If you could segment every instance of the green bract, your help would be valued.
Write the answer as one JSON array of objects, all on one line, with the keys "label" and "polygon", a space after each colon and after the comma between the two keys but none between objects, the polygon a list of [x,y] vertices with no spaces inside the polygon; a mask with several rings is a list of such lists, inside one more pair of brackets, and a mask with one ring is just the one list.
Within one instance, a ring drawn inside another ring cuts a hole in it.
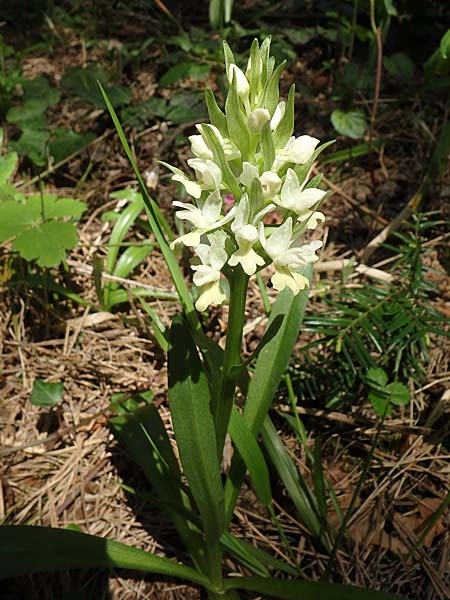
[{"label": "green bract", "polygon": [[[312,230],[326,218],[317,209],[327,194],[315,186],[315,182],[308,183],[313,162],[320,151],[319,140],[308,135],[293,136],[295,88],[291,87],[287,101],[279,101],[279,82],[285,63],[275,66],[275,60],[270,55],[270,37],[261,44],[254,40],[245,72],[236,65],[233,53],[224,41],[224,49],[227,78],[230,86],[223,112],[219,107],[211,90],[207,90],[206,98],[211,124],[197,124],[199,134],[190,136],[191,150],[195,157],[187,161],[193,172],[190,176],[167,164],[174,174],[172,179],[182,184],[192,202],[175,201],[173,205],[178,208],[177,216],[191,225],[192,230],[175,240],[171,245],[183,244],[192,248],[200,264],[193,264],[194,282],[201,290],[195,307],[202,312],[210,304],[219,304],[228,297],[222,274],[237,269],[249,276],[270,265],[276,270],[271,279],[273,286],[280,291],[287,287],[296,294],[308,285],[307,279],[298,272],[300,268],[318,259],[314,252],[322,246],[320,240],[301,245],[300,236],[306,230]],[[278,223],[278,227],[267,227],[264,222],[270,214],[270,221]]]}]

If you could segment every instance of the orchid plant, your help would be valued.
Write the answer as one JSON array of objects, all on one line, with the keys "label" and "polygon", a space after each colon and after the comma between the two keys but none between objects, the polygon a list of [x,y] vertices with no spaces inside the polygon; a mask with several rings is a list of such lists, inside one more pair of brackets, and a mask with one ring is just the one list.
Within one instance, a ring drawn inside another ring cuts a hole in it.
[{"label": "orchid plant", "polygon": [[[303,316],[312,269],[322,243],[314,233],[326,217],[318,209],[328,193],[319,188],[320,176],[311,177],[313,163],[327,144],[319,145],[319,140],[308,135],[294,136],[294,85],[285,101],[279,99],[279,81],[284,66],[270,56],[270,37],[260,44],[254,40],[245,72],[239,68],[228,45],[224,43],[225,65],[229,88],[223,112],[210,89],[205,93],[210,123],[197,125],[198,133],[189,138],[194,157],[188,160],[189,174],[165,163],[173,174],[172,179],[182,185],[190,200],[172,202],[179,220],[187,222],[190,230],[169,243],[166,238],[167,223],[146,188],[116,115],[105,93],[105,101],[139,181],[150,226],[165,258],[183,309],[183,316],[176,316],[168,332],[158,331],[168,348],[168,381],[170,406],[177,456],[156,406],[151,403],[111,419],[109,424],[143,470],[158,499],[158,505],[167,512],[189,554],[190,566],[121,544],[74,531],[32,527],[6,526],[0,528],[0,576],[5,577],[38,571],[91,566],[115,566],[183,578],[206,589],[210,598],[235,600],[252,593],[280,599],[388,599],[394,596],[325,582],[308,582],[297,578],[300,571],[232,534],[230,524],[242,485],[247,472],[260,502],[272,513],[272,497],[268,467],[258,441],[262,428],[267,432],[268,413],[276,390],[290,359]],[[269,270],[272,287],[280,293],[270,310],[267,331],[253,355],[245,359],[241,352],[249,278],[264,270]],[[223,303],[229,303],[229,319],[224,350],[204,333],[198,313]],[[192,253],[193,282],[197,289],[195,305],[173,251],[184,244]],[[226,551],[253,576],[226,576],[223,558]],[[227,433],[231,437],[234,453],[229,468],[221,467]],[[321,535],[321,527],[313,513],[307,526]],[[270,568],[279,574],[271,577]]]}]

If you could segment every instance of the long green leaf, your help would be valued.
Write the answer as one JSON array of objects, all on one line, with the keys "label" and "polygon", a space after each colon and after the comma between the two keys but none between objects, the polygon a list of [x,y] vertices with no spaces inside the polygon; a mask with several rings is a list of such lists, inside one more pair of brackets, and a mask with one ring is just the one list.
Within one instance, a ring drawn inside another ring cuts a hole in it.
[{"label": "long green leaf", "polygon": [[202,552],[203,542],[197,529],[191,526],[184,516],[186,510],[192,510],[189,498],[182,488],[181,474],[167,433],[158,411],[154,405],[147,405],[130,413],[114,417],[109,420],[109,424],[115,435],[130,453],[136,464],[141,468],[171,519],[197,566],[204,566],[202,560]]},{"label": "long green leaf", "polygon": [[286,488],[287,491],[297,510],[302,521],[315,536],[320,537],[321,533],[321,524],[318,518],[318,511],[316,499],[312,495],[305,481],[299,477],[299,473],[288,453],[283,442],[277,433],[269,417],[266,417],[262,429],[262,436],[265,447],[269,456]]},{"label": "long green leaf", "polygon": [[203,586],[208,587],[208,579],[191,568],[127,545],[106,539],[70,530],[24,526],[0,526],[0,579],[46,571],[55,571],[76,568],[123,568],[182,578]]},{"label": "long green leaf", "polygon": [[181,317],[175,317],[170,330],[168,360],[169,396],[173,425],[182,464],[198,509],[202,518],[204,529],[208,542],[212,544],[218,541],[224,530],[224,501],[219,462],[217,457],[216,440],[213,418],[211,413],[209,385],[189,329]]},{"label": "long green leaf", "polygon": [[384,592],[374,591],[368,589],[346,585],[318,582],[312,582],[297,580],[283,580],[274,578],[252,577],[241,577],[237,578],[230,578],[225,581],[225,585],[226,589],[236,589],[249,590],[263,594],[265,598],[270,597],[277,598],[281,600],[401,600],[400,596]]},{"label": "long green leaf", "polygon": [[289,565],[286,561],[275,558],[270,554],[256,547],[242,539],[238,538],[231,533],[225,532],[220,540],[223,547],[231,553],[241,562],[254,572],[257,575],[262,575],[267,576],[268,572],[264,565],[272,567],[277,570],[286,574],[295,576],[298,574],[296,569]]},{"label": "long green leaf", "polygon": [[234,407],[232,412],[229,427],[229,432],[233,442],[243,459],[248,469],[257,494],[263,505],[268,506],[272,498],[269,473],[264,456],[255,438],[242,417]]}]

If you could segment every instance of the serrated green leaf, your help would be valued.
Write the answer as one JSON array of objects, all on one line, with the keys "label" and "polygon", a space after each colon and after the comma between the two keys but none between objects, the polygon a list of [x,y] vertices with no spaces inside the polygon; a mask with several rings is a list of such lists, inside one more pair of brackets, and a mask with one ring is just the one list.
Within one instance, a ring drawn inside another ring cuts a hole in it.
[{"label": "serrated green leaf", "polygon": [[411,396],[410,391],[405,385],[398,382],[394,382],[387,385],[385,389],[389,397],[389,401],[393,404],[399,406],[403,406],[409,403]]},{"label": "serrated green leaf", "polygon": [[49,145],[49,150],[55,161],[58,162],[80,150],[91,143],[97,136],[92,132],[80,134],[70,129],[58,128],[52,132],[52,140]]},{"label": "serrated green leaf", "polygon": [[184,79],[187,77],[194,79],[204,79],[209,74],[211,69],[210,65],[198,63],[199,62],[186,61],[177,64],[169,69],[159,80],[159,84],[162,88]]},{"label": "serrated green leaf", "polygon": [[344,111],[336,109],[331,113],[331,121],[333,126],[338,133],[347,137],[354,139],[362,137],[365,133],[368,126],[366,117],[363,112],[358,110]]},{"label": "serrated green leaf", "polygon": [[24,526],[0,526],[0,579],[40,572],[66,570],[72,568],[121,568],[147,572],[181,578],[208,587],[208,579],[192,568],[174,562],[166,558],[156,556],[151,553],[110,540],[70,530]]},{"label": "serrated green leaf", "polygon": [[61,81],[61,85],[75,95],[98,108],[105,109],[105,104],[101,92],[98,86],[99,81],[105,88],[112,106],[115,107],[126,105],[131,99],[131,92],[128,88],[121,86],[109,86],[110,74],[96,64],[92,64],[85,68],[81,68],[77,67],[68,69],[65,73]]},{"label": "serrated green leaf", "polygon": [[57,405],[61,402],[64,389],[64,382],[47,382],[37,379],[34,381],[30,400],[31,404],[37,406],[53,407]]},{"label": "serrated green leaf", "polygon": [[49,133],[46,131],[26,129],[17,141],[10,142],[9,146],[18,153],[22,155],[28,156],[31,161],[38,166],[44,166],[46,162],[46,147],[49,137]]},{"label": "serrated green leaf", "polygon": [[47,106],[46,102],[40,99],[31,99],[24,103],[9,110],[6,117],[9,123],[13,123],[21,127],[21,129],[39,130],[47,128],[47,123],[46,114]]},{"label": "serrated green leaf", "polygon": [[47,108],[56,104],[59,102],[61,95],[60,91],[56,87],[51,86],[47,78],[42,76],[40,76],[30,80],[28,79],[23,81],[22,85],[23,91],[23,95],[22,97],[24,101],[31,101],[29,100],[40,101]]},{"label": "serrated green leaf", "polygon": [[169,335],[168,371],[169,387],[169,396],[173,425],[181,462],[203,522],[204,530],[209,543],[213,544],[218,541],[224,530],[224,501],[219,462],[217,457],[216,438],[210,404],[210,395],[208,382],[188,327],[180,317],[176,317],[172,324]]},{"label": "serrated green leaf", "polygon": [[3,202],[0,206],[0,243],[14,237],[13,248],[26,260],[37,259],[39,266],[55,266],[65,259],[65,251],[72,248],[78,240],[76,227],[71,223],[44,219],[53,219],[58,217],[79,216],[86,210],[86,204],[67,198],[58,200],[54,195],[33,195],[26,198],[24,204],[12,201]]},{"label": "serrated green leaf", "polygon": [[4,156],[0,156],[0,185],[4,184],[8,181],[15,171],[17,167],[18,161],[18,154],[14,152],[10,152]]},{"label": "serrated green leaf", "polygon": [[13,249],[18,252],[25,259],[29,261],[33,260],[37,260],[37,264],[42,267],[52,267],[56,266],[66,258],[66,251],[73,248],[78,243],[78,238],[76,226],[73,223],[50,221],[29,229],[19,234],[13,242]]},{"label": "serrated green leaf", "polygon": [[388,381],[388,377],[384,369],[380,368],[370,368],[366,374],[366,379],[370,386],[371,385],[376,386],[380,388],[384,388]]}]

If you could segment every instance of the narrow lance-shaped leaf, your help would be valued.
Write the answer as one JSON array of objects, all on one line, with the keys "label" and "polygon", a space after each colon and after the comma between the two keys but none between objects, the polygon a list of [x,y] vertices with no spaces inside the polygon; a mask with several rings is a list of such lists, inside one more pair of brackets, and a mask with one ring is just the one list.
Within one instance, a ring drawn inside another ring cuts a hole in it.
[{"label": "narrow lance-shaped leaf", "polygon": [[286,104],[285,111],[278,125],[273,133],[274,141],[276,148],[283,148],[291,137],[294,129],[294,112],[295,90],[295,84],[292,84],[289,91],[288,99]]},{"label": "narrow lance-shaped leaf", "polygon": [[118,133],[119,137],[128,159],[133,168],[141,189],[150,226],[155,236],[170,272],[173,281],[178,293],[188,320],[194,331],[201,329],[197,314],[176,258],[174,254],[170,249],[164,234],[158,222],[155,209],[156,205],[149,195],[133,154],[124,134],[123,130],[116,113],[106,93],[100,83],[99,84],[102,94],[107,107]]},{"label": "narrow lance-shaped leaf", "polygon": [[243,589],[253,591],[264,595],[264,597],[277,598],[281,600],[394,600],[401,600],[402,597],[389,593],[369,590],[364,588],[338,584],[322,582],[313,582],[298,580],[283,580],[271,577],[269,578],[255,577],[228,578],[225,582],[226,589]]},{"label": "narrow lance-shaped leaf", "polygon": [[240,151],[243,160],[248,160],[250,144],[249,133],[237,91],[237,81],[236,74],[234,74],[227,98],[225,107],[228,130],[232,141]]},{"label": "narrow lance-shaped leaf", "polygon": [[205,92],[205,99],[206,103],[211,124],[215,126],[219,130],[223,137],[228,137],[229,134],[228,129],[227,121],[225,115],[219,107],[216,101],[214,94],[211,89],[207,88]]},{"label": "narrow lance-shaped leaf", "polygon": [[188,328],[180,317],[176,317],[172,324],[169,335],[168,373],[169,381],[169,396],[173,425],[182,465],[193,496],[202,518],[205,533],[209,543],[217,542],[224,530],[224,503],[219,461],[217,457],[216,436],[210,406],[210,393],[206,376]]},{"label": "narrow lance-shaped leaf", "polygon": [[77,568],[123,568],[181,578],[203,586],[208,587],[208,579],[193,569],[170,560],[118,542],[70,530],[25,526],[0,526],[0,579],[46,571],[56,571]]},{"label": "narrow lance-shaped leaf", "polygon": [[154,405],[147,405],[128,414],[120,415],[110,419],[109,424],[115,435],[126,448],[131,455],[134,461],[143,471],[152,488],[157,491],[159,497],[183,541],[197,565],[202,563],[202,553],[200,549],[203,544],[199,534],[189,523],[183,515],[185,511],[192,509],[189,498],[182,487],[180,471],[167,433],[158,411]]},{"label": "narrow lance-shaped leaf", "polygon": [[229,427],[229,432],[233,442],[243,459],[249,471],[250,476],[258,496],[263,505],[268,506],[271,501],[272,497],[269,474],[264,456],[255,438],[242,417],[234,407],[232,412]]},{"label": "narrow lance-shaped leaf", "polygon": [[227,77],[228,75],[229,69],[231,64],[235,64],[235,59],[233,54],[227,42],[224,39],[223,44],[223,48],[225,63],[226,71]]},{"label": "narrow lance-shaped leaf", "polygon": [[273,138],[269,122],[264,124],[261,133],[261,144],[262,152],[264,159],[264,169],[268,172],[271,168],[275,158],[275,147]]},{"label": "narrow lance-shaped leaf", "polygon": [[210,125],[202,125],[201,130],[205,137],[208,145],[213,153],[214,157],[214,161],[218,164],[221,169],[224,183],[226,184],[237,201],[239,200],[242,194],[240,186],[237,179],[231,170],[225,156],[224,151],[214,131]]},{"label": "narrow lance-shaped leaf", "polygon": [[283,61],[274,71],[271,76],[267,84],[264,97],[264,104],[267,109],[272,116],[278,103],[279,97],[279,80],[282,73],[286,64],[286,61]]},{"label": "narrow lance-shaped leaf", "polygon": [[262,429],[262,436],[264,444],[271,461],[274,465],[285,487],[297,510],[302,521],[315,536],[321,537],[321,525],[318,515],[317,501],[312,495],[305,481],[299,475],[298,471],[288,453],[283,443],[269,417],[266,417]]},{"label": "narrow lance-shaped leaf", "polygon": [[261,71],[261,60],[259,44],[257,39],[255,38],[252,43],[250,51],[250,61],[251,65],[250,84],[250,100],[251,106],[253,109],[256,99],[256,97],[259,92],[260,81]]}]

